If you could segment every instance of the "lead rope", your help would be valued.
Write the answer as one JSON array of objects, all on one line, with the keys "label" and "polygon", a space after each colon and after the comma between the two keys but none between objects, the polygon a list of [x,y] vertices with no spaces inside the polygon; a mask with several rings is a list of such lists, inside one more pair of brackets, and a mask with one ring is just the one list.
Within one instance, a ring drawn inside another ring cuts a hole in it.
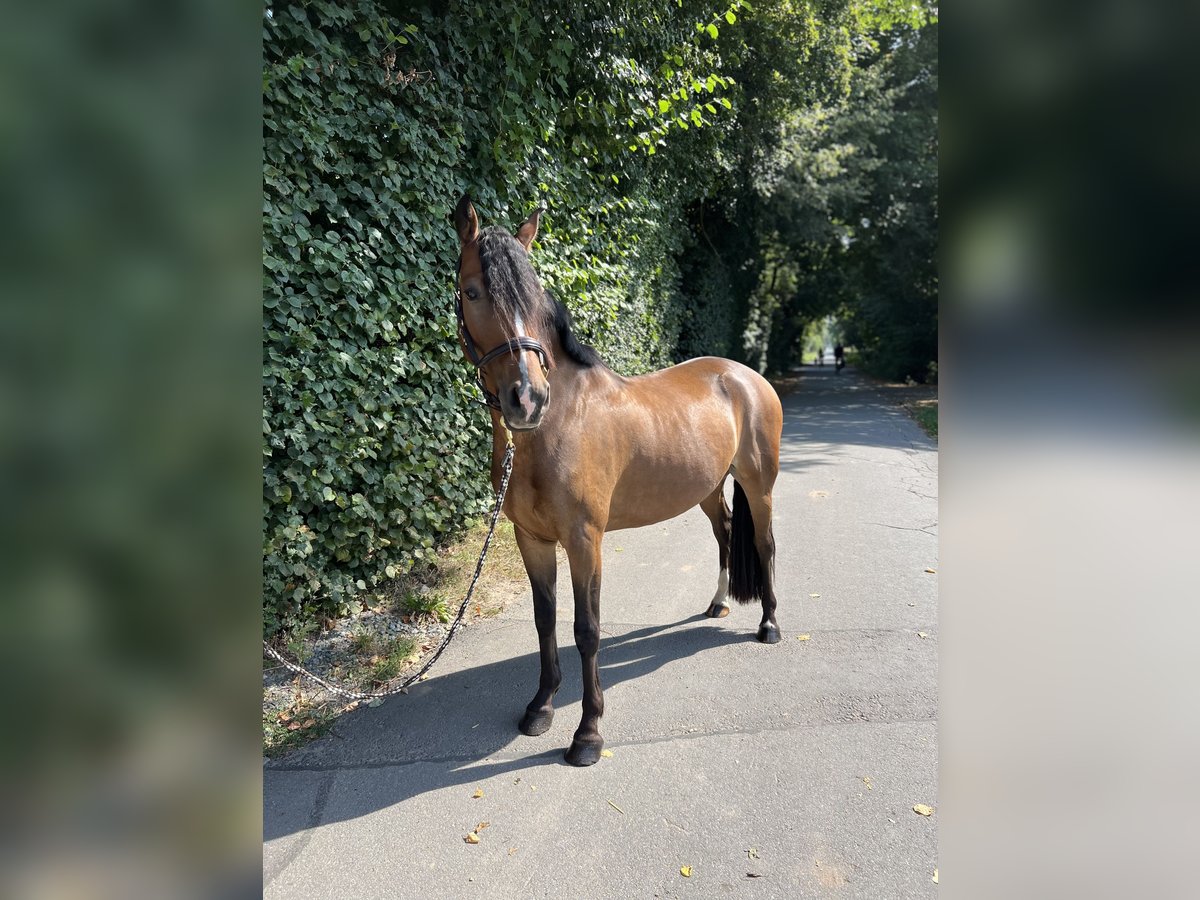
[{"label": "lead rope", "polygon": [[471,581],[454,620],[434,653],[418,671],[404,680],[400,685],[383,691],[363,692],[350,690],[339,686],[313,673],[297,663],[288,660],[263,639],[263,648],[265,653],[293,672],[316,682],[329,691],[353,699],[372,699],[386,697],[406,692],[408,687],[424,675],[438,659],[460,627],[485,561],[508,487],[511,474],[514,449],[511,437],[506,428],[507,446],[503,464],[503,473],[488,531]]}]

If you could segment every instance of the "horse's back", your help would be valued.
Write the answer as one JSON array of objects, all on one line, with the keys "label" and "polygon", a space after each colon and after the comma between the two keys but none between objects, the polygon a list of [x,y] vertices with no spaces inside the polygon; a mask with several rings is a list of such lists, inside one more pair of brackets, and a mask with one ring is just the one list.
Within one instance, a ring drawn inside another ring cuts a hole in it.
[{"label": "horse's back", "polygon": [[629,381],[644,381],[648,385],[653,384],[655,391],[679,397],[717,392],[729,398],[732,410],[741,424],[748,422],[757,423],[768,430],[782,431],[782,407],[775,389],[762,375],[744,364],[721,357],[699,357]]}]

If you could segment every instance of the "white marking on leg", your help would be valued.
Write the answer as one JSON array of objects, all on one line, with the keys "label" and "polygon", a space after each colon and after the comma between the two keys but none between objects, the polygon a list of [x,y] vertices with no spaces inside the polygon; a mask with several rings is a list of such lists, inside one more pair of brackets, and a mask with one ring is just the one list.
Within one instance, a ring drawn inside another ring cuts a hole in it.
[{"label": "white marking on leg", "polygon": [[722,606],[729,607],[727,598],[728,594],[728,586],[729,578],[727,569],[722,569],[719,574],[718,585],[712,601],[711,606],[715,607]]}]

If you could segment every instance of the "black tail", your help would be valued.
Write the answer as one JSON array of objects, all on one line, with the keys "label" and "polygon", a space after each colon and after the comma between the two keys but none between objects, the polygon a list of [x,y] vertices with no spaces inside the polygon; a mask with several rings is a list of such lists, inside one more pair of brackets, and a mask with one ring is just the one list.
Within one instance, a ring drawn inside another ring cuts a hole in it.
[{"label": "black tail", "polygon": [[756,547],[754,524],[746,496],[740,484],[735,479],[734,484],[729,564],[730,585],[729,594],[740,603],[749,603],[762,600],[764,595],[764,576],[761,560]]}]

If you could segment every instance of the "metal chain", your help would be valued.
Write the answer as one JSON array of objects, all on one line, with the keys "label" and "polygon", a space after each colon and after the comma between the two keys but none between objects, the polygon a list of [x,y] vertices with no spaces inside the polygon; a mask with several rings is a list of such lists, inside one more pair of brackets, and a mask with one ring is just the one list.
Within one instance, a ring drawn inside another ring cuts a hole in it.
[{"label": "metal chain", "polygon": [[407,688],[425,674],[438,659],[460,627],[485,561],[508,487],[511,474],[514,448],[510,435],[503,463],[503,473],[488,531],[471,581],[454,620],[436,650],[421,668],[398,686],[383,691],[363,692],[350,690],[334,684],[284,657],[264,640],[263,645],[265,653],[293,672],[313,680],[329,691],[353,699],[372,699],[386,697],[406,692]]}]

